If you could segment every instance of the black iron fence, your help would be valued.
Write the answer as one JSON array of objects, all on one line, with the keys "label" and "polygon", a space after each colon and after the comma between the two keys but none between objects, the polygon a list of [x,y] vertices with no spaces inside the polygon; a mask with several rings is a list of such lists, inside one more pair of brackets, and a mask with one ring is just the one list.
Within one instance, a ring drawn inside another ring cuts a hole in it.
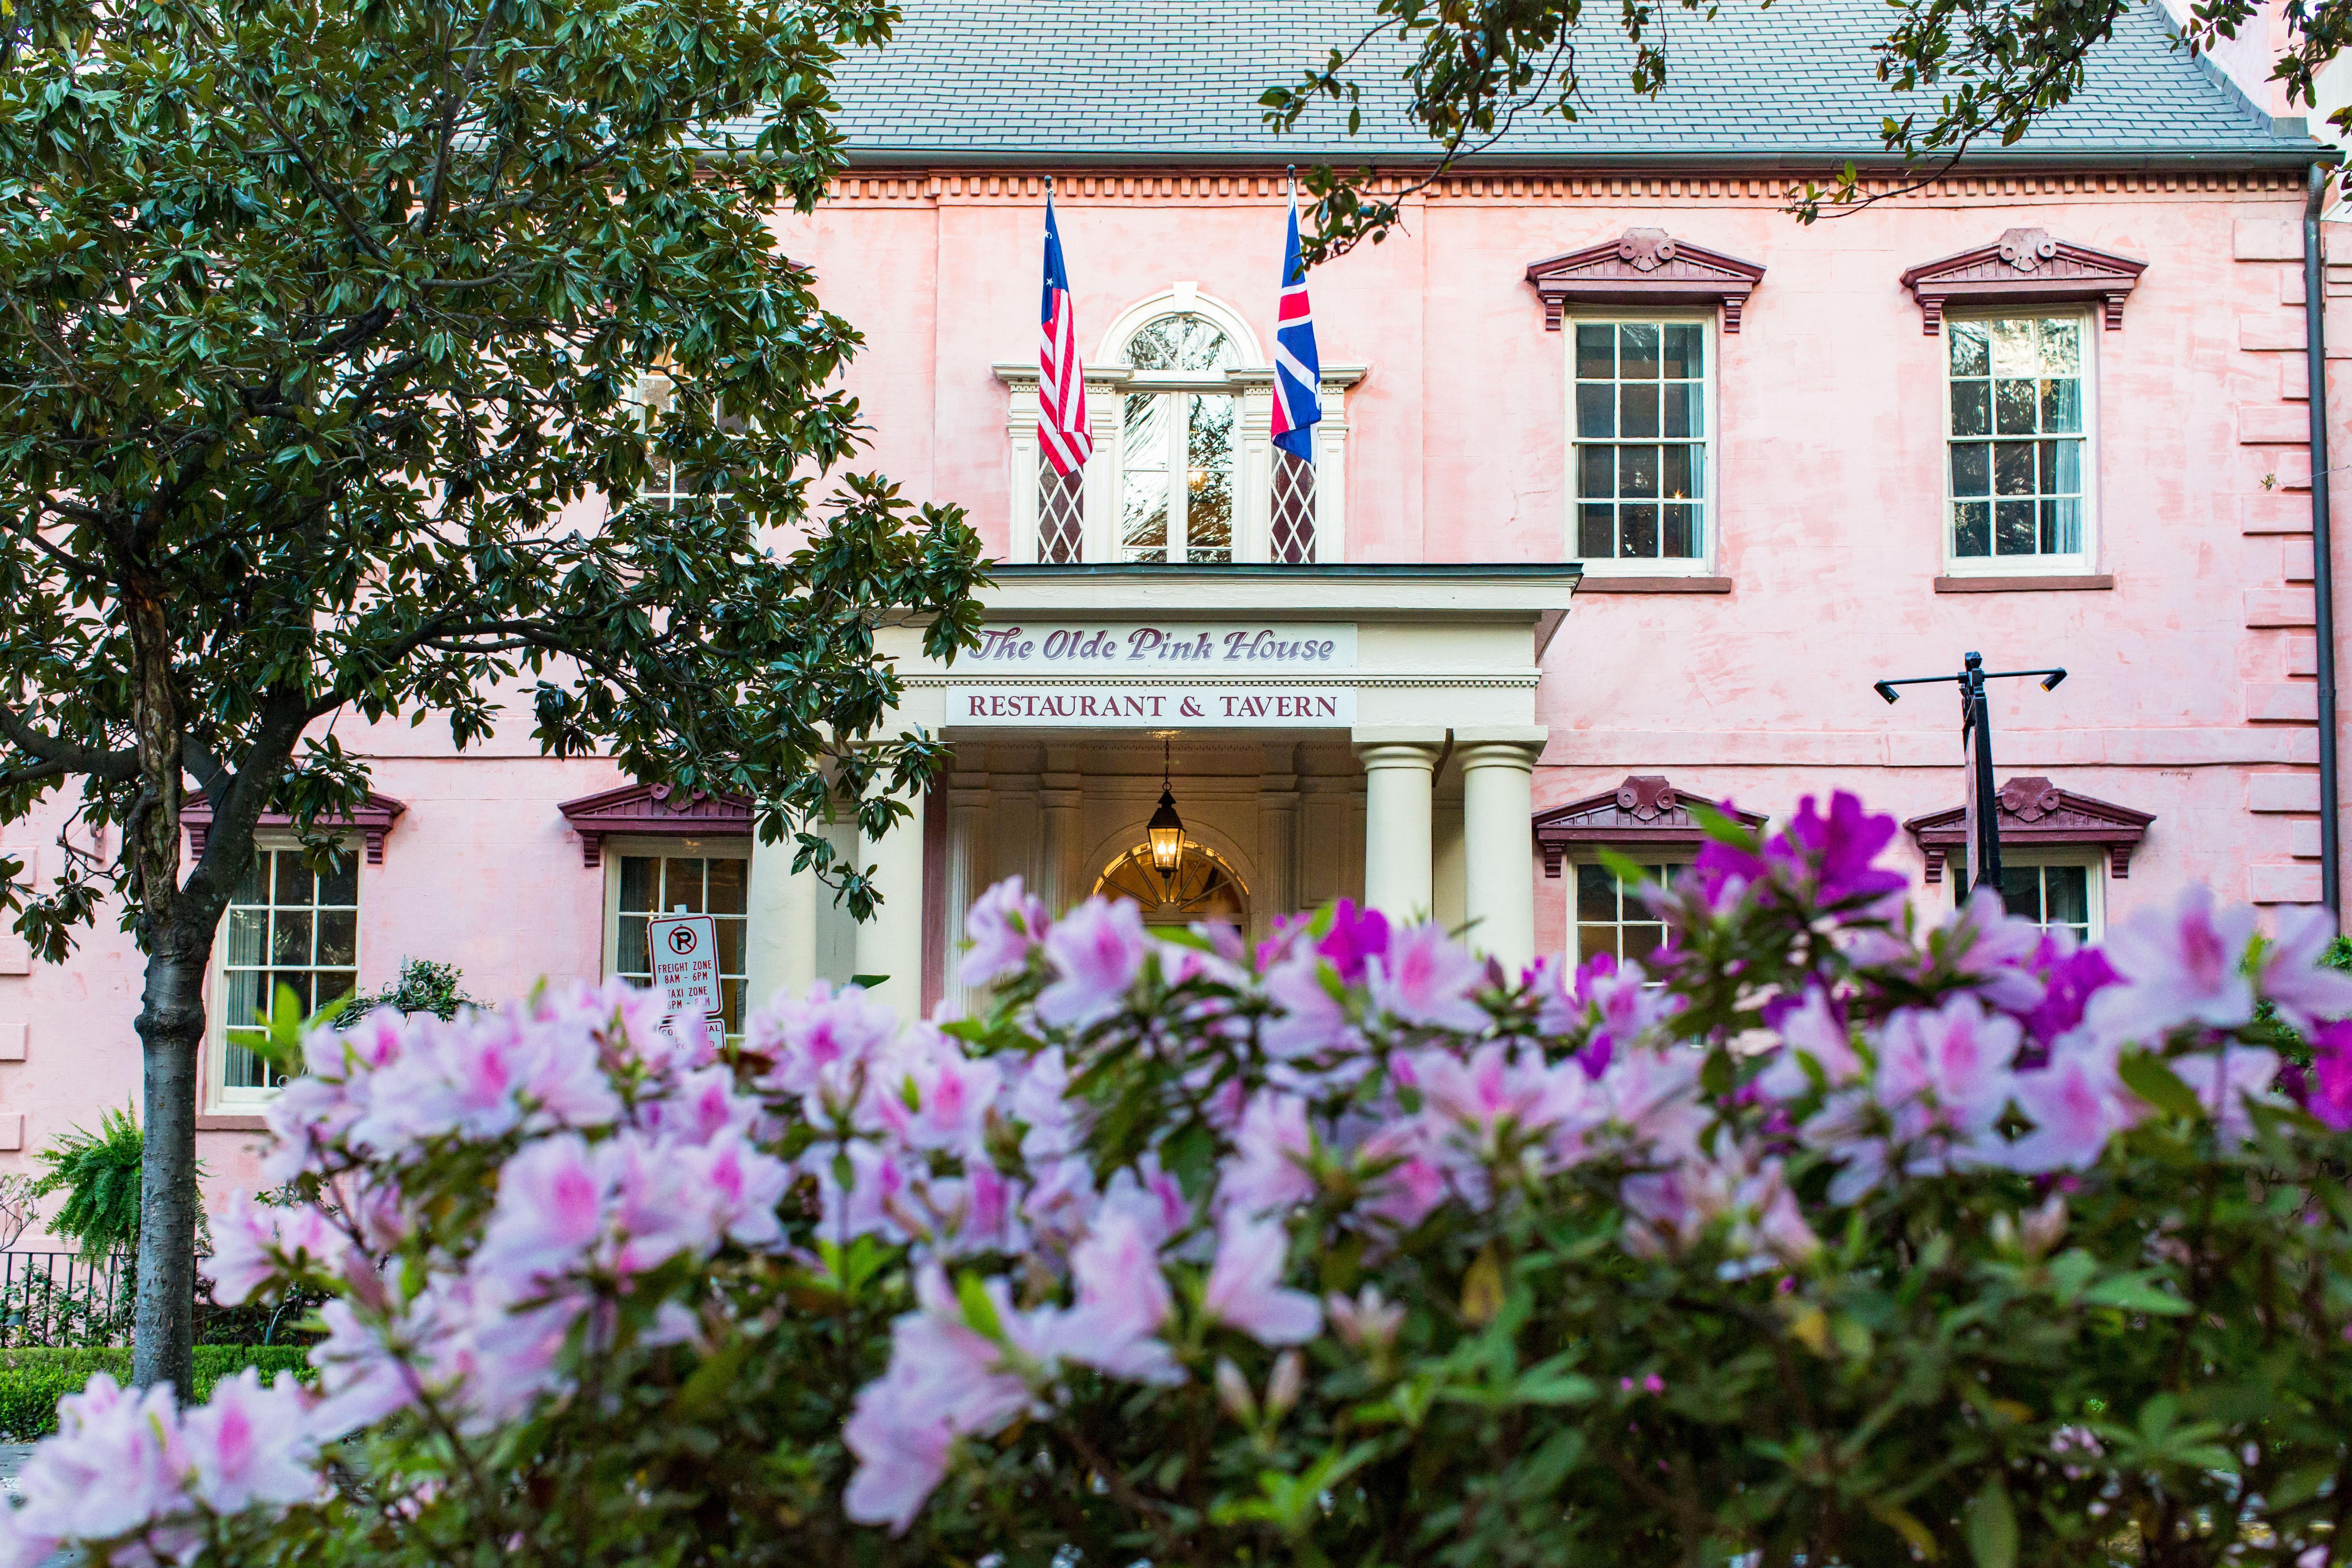
[{"label": "black iron fence", "polygon": [[0,1250],[0,1349],[128,1344],[135,1290],[131,1260],[124,1254]]}]

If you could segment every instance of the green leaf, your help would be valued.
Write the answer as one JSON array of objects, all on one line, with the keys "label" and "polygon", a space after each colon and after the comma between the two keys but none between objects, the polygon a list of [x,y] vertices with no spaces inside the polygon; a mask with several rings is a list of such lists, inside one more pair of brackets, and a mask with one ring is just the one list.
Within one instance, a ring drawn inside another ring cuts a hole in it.
[{"label": "green leaf", "polygon": [[2081,1302],[2085,1306],[2119,1308],[2125,1310],[2167,1316],[2186,1315],[2191,1309],[2187,1302],[2157,1288],[2150,1280],[2160,1276],[2158,1271],[2148,1270],[2110,1278],[2094,1286],[2082,1296]]},{"label": "green leaf", "polygon": [[968,1269],[957,1277],[957,1294],[965,1324],[975,1332],[999,1344],[1004,1343],[1005,1334],[994,1303],[987,1294],[982,1276]]},{"label": "green leaf", "polygon": [[1989,1480],[1967,1508],[1966,1536],[1977,1568],[2016,1568],[2019,1544],[2018,1523],[2011,1499],[1998,1476]]},{"label": "green leaf", "polygon": [[2168,1114],[2193,1119],[2201,1115],[2203,1109],[2193,1090],[2160,1058],[2147,1051],[2128,1050],[2122,1054],[2118,1072],[2126,1085],[2142,1099]]}]

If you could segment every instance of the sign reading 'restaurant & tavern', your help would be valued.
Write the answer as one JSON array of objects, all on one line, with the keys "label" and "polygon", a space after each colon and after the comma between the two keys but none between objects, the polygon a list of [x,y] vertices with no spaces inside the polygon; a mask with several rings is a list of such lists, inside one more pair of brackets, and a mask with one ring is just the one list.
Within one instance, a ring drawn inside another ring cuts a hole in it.
[{"label": "sign reading 'restaurant & tavern'", "polygon": [[1351,624],[1182,623],[1078,624],[1055,622],[983,626],[980,647],[959,658],[954,672],[974,678],[974,684],[949,687],[944,719],[950,725],[1168,728],[1346,727],[1356,721],[1356,690],[1344,679],[1357,663],[1356,627]]}]

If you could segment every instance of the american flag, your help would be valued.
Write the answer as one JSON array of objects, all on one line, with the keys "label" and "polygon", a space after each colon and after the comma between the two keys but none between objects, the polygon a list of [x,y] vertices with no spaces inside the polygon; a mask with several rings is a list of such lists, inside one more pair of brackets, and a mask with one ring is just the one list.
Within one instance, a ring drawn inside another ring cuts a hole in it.
[{"label": "american flag", "polygon": [[1076,343],[1075,314],[1050,191],[1046,204],[1041,321],[1040,443],[1055,472],[1067,477],[1087,461],[1091,449],[1082,365]]},{"label": "american flag", "polygon": [[1287,240],[1276,335],[1275,382],[1272,424],[1274,444],[1307,463],[1313,459],[1313,426],[1319,421],[1319,367],[1299,234],[1298,212],[1294,186],[1289,210]]}]

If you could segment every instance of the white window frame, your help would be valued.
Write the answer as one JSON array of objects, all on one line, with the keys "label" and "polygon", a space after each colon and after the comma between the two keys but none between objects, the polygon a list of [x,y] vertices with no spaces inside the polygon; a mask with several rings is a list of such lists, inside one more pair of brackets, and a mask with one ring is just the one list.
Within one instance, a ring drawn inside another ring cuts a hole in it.
[{"label": "white window frame", "polygon": [[[750,836],[725,834],[690,835],[614,835],[601,840],[601,859],[604,871],[599,973],[605,980],[617,975],[619,903],[623,858],[631,857],[740,858],[745,863],[745,955],[747,966],[752,951],[751,911],[749,897],[751,859],[755,840]],[[745,1017],[759,1002],[750,994],[748,972],[745,978]]]},{"label": "white window frame", "polygon": [[[2040,308],[2020,305],[1947,310],[1937,340],[1938,378],[1943,390],[1937,402],[1937,458],[1943,500],[1939,515],[1940,555],[1945,575],[1988,577],[2038,575],[2069,576],[2095,573],[2101,552],[2101,413],[2099,389],[2100,319],[2093,307],[2055,303]],[[1956,500],[1952,488],[1951,331],[1955,324],[2027,319],[2075,321],[2080,328],[2082,349],[2083,461],[2082,548],[2078,553],[2058,554],[1961,556],[1957,553]]]},{"label": "white window frame", "polygon": [[[207,969],[205,1098],[207,1112],[230,1115],[257,1113],[267,1107],[279,1095],[280,1088],[229,1087],[226,1081],[226,1053],[227,951],[228,908],[225,907],[215,931]],[[359,832],[323,834],[353,861],[355,910],[353,973],[355,993],[362,992],[366,961],[369,864]],[[289,830],[264,828],[254,833],[254,852],[299,850],[304,847],[299,836]]]},{"label": "white window frame", "polygon": [[[2006,844],[2002,847],[2001,857],[2004,868],[2062,867],[2084,868],[2086,871],[2086,904],[2089,931],[2084,942],[2094,944],[2105,940],[2106,883],[2110,862],[2107,852],[2098,847],[2013,848]],[[1951,863],[1955,904],[1962,901],[1956,892],[1964,872],[1957,857]]]},{"label": "white window frame", "polygon": [[1573,969],[1585,962],[1580,944],[1580,921],[1579,914],[1579,868],[1589,866],[1606,868],[1600,857],[1601,848],[1643,866],[1664,866],[1671,877],[1694,865],[1696,850],[1685,845],[1677,844],[1669,851],[1647,848],[1632,840],[1581,849],[1572,848],[1563,858],[1564,870],[1566,924],[1565,954]]},{"label": "white window frame", "polygon": [[[1722,338],[1719,310],[1717,306],[1638,308],[1570,305],[1563,312],[1565,469],[1565,559],[1581,563],[1588,576],[1712,576],[1717,573],[1721,529],[1719,491],[1722,451],[1717,383]],[[1645,558],[1585,557],[1580,554],[1579,500],[1581,447],[1587,445],[1616,447],[1624,443],[1618,438],[1588,441],[1579,435],[1577,402],[1577,329],[1580,324],[1698,323],[1703,329],[1705,363],[1702,382],[1705,464],[1704,482],[1699,488],[1701,551],[1689,558]]]},{"label": "white window frame", "polygon": [[[1129,393],[1191,391],[1234,396],[1238,403],[1234,444],[1234,563],[1265,563],[1271,558],[1273,454],[1271,423],[1274,372],[1244,315],[1189,282],[1179,282],[1131,306],[1113,321],[1085,368],[1091,455],[1083,468],[1084,516],[1081,561],[1109,564],[1125,559],[1119,536],[1123,508],[1123,400]],[[1037,438],[1039,366],[1034,359],[992,367],[1007,394],[1011,563],[1035,564],[1039,555],[1039,483],[1045,462]],[[1315,563],[1334,563],[1347,560],[1348,392],[1369,374],[1363,365],[1324,364],[1321,371],[1321,420],[1315,427]],[[1138,372],[1124,363],[1133,336],[1154,321],[1180,313],[1203,316],[1228,337],[1239,363],[1221,373]]]}]

